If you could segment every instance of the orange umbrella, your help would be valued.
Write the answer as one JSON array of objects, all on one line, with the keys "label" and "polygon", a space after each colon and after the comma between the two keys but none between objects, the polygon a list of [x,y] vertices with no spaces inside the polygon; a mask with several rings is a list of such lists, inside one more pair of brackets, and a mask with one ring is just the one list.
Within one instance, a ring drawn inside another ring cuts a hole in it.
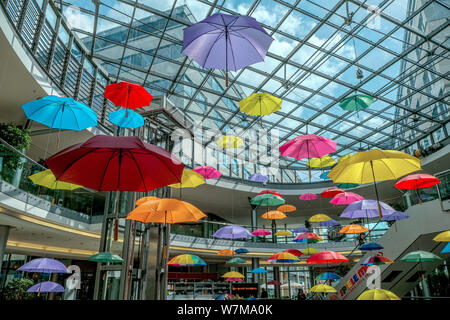
[{"label": "orange umbrella", "polygon": [[145,196],[147,197],[143,197],[137,200],[135,203],[136,206],[140,205],[148,201],[155,200],[159,200],[160,198],[153,196]]},{"label": "orange umbrella", "polygon": [[207,216],[204,213],[190,203],[176,199],[160,199],[158,200],[150,200],[140,205],[128,214],[126,219],[138,221],[145,223],[168,223],[195,222]]},{"label": "orange umbrella", "polygon": [[233,255],[236,253],[232,250],[228,249],[224,249],[219,251],[216,253],[219,255]]},{"label": "orange umbrella", "polygon": [[370,230],[360,225],[355,224],[351,224],[342,228],[339,232],[339,233],[354,234],[367,232]]},{"label": "orange umbrella", "polygon": [[272,220],[276,220],[283,219],[287,217],[283,212],[275,210],[271,211],[269,211],[262,215],[262,218],[265,219]]},{"label": "orange umbrella", "polygon": [[278,211],[285,212],[285,213],[288,212],[292,212],[296,210],[296,207],[292,205],[286,204],[284,205],[282,205],[277,208]]}]

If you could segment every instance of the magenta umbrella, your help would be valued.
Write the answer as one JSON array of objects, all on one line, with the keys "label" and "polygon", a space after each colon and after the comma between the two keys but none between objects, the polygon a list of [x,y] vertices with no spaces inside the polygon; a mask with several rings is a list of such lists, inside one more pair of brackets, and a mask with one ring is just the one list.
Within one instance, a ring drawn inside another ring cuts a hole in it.
[{"label": "magenta umbrella", "polygon": [[345,192],[335,195],[330,201],[330,203],[337,205],[347,205],[352,203],[356,201],[364,200],[364,197],[361,196],[355,193],[349,192]]},{"label": "magenta umbrella", "polygon": [[252,232],[252,235],[257,236],[262,236],[271,235],[271,231],[270,231],[266,229],[257,229]]},{"label": "magenta umbrella", "polygon": [[209,166],[199,166],[197,167],[192,170],[200,174],[206,179],[216,179],[220,177],[221,177],[222,173],[213,167]]},{"label": "magenta umbrella", "polygon": [[302,200],[307,201],[314,200],[318,198],[318,196],[312,193],[306,193],[301,195],[300,195],[299,199]]}]

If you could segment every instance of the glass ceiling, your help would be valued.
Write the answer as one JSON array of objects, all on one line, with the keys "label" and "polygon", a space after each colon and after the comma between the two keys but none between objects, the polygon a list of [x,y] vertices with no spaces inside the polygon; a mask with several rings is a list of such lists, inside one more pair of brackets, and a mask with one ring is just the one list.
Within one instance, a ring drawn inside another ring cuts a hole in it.
[{"label": "glass ceiling", "polygon": [[[153,95],[165,94],[193,122],[201,121],[205,127],[219,129],[223,134],[233,132],[240,134],[243,130],[262,128],[266,130],[279,129],[280,144],[301,134],[313,133],[338,141],[337,157],[369,148],[408,150],[414,142],[426,139],[425,146],[435,143],[447,135],[449,92],[449,1],[373,0],[369,1],[271,0],[149,0],[91,1],[71,0],[61,2],[63,14],[92,57],[105,69],[113,81],[124,80],[143,84]],[[264,61],[234,72],[229,72],[230,86],[225,88],[225,73],[219,70],[204,69],[195,62],[181,53],[184,28],[217,12],[254,17],[274,39]],[[261,119],[239,112],[238,101],[256,92],[268,92],[283,99],[282,109]],[[355,92],[374,96],[374,103],[368,108],[355,113],[341,109],[338,102]],[[286,168],[305,168],[306,160],[282,159],[279,166]],[[362,80],[356,77],[358,67],[363,72]]]}]

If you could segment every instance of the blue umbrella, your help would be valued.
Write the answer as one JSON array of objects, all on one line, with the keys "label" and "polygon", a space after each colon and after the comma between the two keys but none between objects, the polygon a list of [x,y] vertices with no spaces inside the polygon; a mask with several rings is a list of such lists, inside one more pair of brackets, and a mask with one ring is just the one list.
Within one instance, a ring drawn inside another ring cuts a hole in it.
[{"label": "blue umbrella", "polygon": [[384,221],[395,221],[409,218],[409,216],[403,212],[397,211],[394,212],[390,214],[384,215],[383,216],[381,220]]},{"label": "blue umbrella", "polygon": [[336,220],[332,219],[331,219],[327,221],[323,221],[319,223],[320,227],[330,227],[339,225],[339,224]]},{"label": "blue umbrella", "polygon": [[379,250],[384,249],[384,247],[374,242],[369,242],[371,243],[367,243],[360,246],[359,249],[364,251]]},{"label": "blue umbrella", "polygon": [[441,252],[442,253],[450,253],[450,242],[448,243],[447,244]]},{"label": "blue umbrella", "polygon": [[252,174],[249,178],[250,181],[259,182],[265,182],[269,180],[268,176],[263,175],[259,173],[254,173],[256,174]]},{"label": "blue umbrella", "polygon": [[236,250],[235,249],[235,253],[240,254],[244,254],[250,252],[246,249],[244,248],[240,248]]},{"label": "blue umbrella", "polygon": [[309,232],[309,229],[305,227],[301,226],[296,228],[292,231],[295,233],[300,233]]},{"label": "blue umbrella", "polygon": [[27,290],[27,292],[36,292],[38,293],[43,292],[65,292],[65,291],[64,287],[57,283],[49,281],[45,281],[47,282],[41,282],[37,284],[34,285]]},{"label": "blue umbrella", "polygon": [[119,109],[119,110],[112,112],[108,115],[109,120],[113,123],[120,127],[134,129],[140,127],[144,125],[144,119],[141,115],[134,111],[129,109],[123,108]]},{"label": "blue umbrella", "polygon": [[91,127],[97,126],[97,114],[87,106],[68,97],[59,97],[51,95],[24,104],[22,107],[28,119],[44,124],[51,128],[60,129],[65,129],[79,131]]},{"label": "blue umbrella", "polygon": [[263,269],[265,268],[259,267],[257,268],[256,268],[250,271],[252,273],[262,273],[260,274],[264,273],[267,273],[267,270]]},{"label": "blue umbrella", "polygon": [[315,279],[316,281],[321,280],[339,280],[341,277],[335,273],[331,272],[326,272],[319,274]]},{"label": "blue umbrella", "polygon": [[324,172],[320,175],[320,179],[329,180],[331,179],[326,175],[331,171],[326,171]]}]

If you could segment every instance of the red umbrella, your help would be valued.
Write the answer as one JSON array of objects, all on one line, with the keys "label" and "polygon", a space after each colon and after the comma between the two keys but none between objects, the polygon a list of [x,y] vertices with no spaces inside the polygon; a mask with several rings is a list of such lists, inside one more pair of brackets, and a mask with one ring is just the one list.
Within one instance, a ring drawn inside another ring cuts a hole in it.
[{"label": "red umbrella", "polygon": [[405,177],[399,180],[395,185],[398,189],[416,189],[417,195],[419,199],[419,203],[423,203],[422,202],[418,189],[430,187],[440,183],[439,179],[431,175],[427,174],[413,174]]},{"label": "red umbrella", "polygon": [[138,84],[123,81],[121,82],[107,85],[105,89],[104,96],[112,102],[117,106],[119,106],[131,109],[135,109],[146,106],[149,106],[151,101],[153,97],[145,88]]},{"label": "red umbrella", "polygon": [[304,254],[300,251],[296,249],[286,249],[288,250],[284,250],[284,252],[287,252],[292,254],[298,257]]},{"label": "red umbrella", "polygon": [[314,263],[319,264],[328,263],[332,263],[349,262],[348,258],[337,252],[331,251],[321,251],[312,255],[307,259],[307,263]]},{"label": "red umbrella", "polygon": [[276,195],[282,198],[281,194],[280,194],[277,192],[273,190],[264,190],[259,193],[258,194],[258,195],[267,194],[271,194]]},{"label": "red umbrella", "polygon": [[338,194],[344,192],[344,190],[336,188],[331,188],[327,189],[319,194],[323,197],[332,198]]},{"label": "red umbrella", "polygon": [[281,284],[281,282],[274,280],[270,280],[272,281],[267,282],[267,285],[271,285],[280,286]]}]

